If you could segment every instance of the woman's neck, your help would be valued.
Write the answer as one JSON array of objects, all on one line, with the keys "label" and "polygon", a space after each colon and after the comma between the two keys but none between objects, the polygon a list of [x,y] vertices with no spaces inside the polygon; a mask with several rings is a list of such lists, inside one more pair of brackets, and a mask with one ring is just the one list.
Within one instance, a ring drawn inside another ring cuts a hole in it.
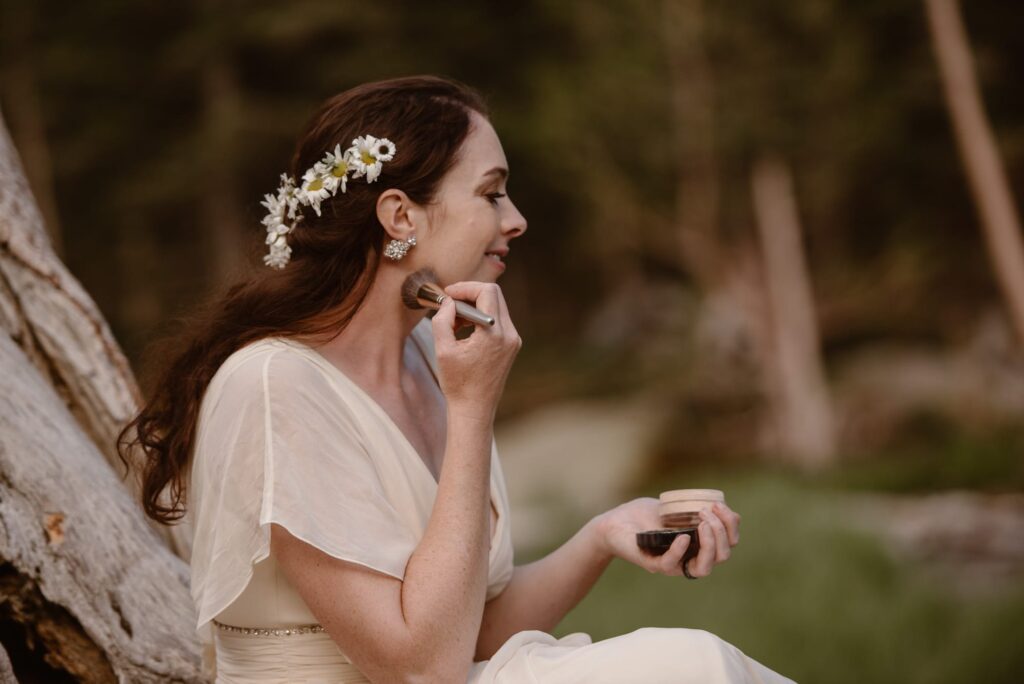
[{"label": "woman's neck", "polygon": [[412,330],[426,315],[426,309],[410,310],[403,304],[400,293],[404,275],[400,270],[388,268],[379,270],[362,304],[342,331],[333,340],[317,346],[317,350],[329,360],[339,366],[349,377],[358,378],[362,384],[377,387],[401,387],[403,374],[406,341]]}]

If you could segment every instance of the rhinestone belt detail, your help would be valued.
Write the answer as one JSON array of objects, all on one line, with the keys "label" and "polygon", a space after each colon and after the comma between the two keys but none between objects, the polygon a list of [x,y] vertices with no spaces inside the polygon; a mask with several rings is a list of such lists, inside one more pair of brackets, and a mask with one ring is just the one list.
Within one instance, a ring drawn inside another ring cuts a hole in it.
[{"label": "rhinestone belt detail", "polygon": [[325,628],[321,625],[317,624],[288,628],[256,628],[240,627],[221,623],[216,620],[212,620],[213,624],[220,629],[234,633],[258,636],[289,636],[294,635],[325,632]]}]

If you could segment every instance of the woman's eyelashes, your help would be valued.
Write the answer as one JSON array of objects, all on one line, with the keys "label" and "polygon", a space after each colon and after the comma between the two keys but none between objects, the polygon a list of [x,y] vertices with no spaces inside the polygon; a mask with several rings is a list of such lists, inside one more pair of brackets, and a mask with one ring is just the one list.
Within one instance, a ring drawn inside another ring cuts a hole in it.
[{"label": "woman's eyelashes", "polygon": [[507,196],[505,195],[507,194],[498,192],[493,192],[495,193],[490,193],[486,195],[490,202],[496,205],[499,198]]}]

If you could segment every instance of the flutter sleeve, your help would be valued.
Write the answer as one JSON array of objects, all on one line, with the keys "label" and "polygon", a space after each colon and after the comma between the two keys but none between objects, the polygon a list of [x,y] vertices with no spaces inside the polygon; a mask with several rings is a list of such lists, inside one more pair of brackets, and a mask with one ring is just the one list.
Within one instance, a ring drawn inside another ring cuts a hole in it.
[{"label": "flutter sleeve", "polygon": [[257,344],[237,352],[217,371],[203,398],[192,465],[189,502],[194,534],[191,564],[193,598],[196,604],[199,630],[242,593],[252,574],[252,565],[270,554],[270,523],[278,523],[295,536],[334,557],[359,564],[401,580],[418,538],[389,501],[374,454],[367,448],[358,417],[320,369],[306,357],[283,346]]}]

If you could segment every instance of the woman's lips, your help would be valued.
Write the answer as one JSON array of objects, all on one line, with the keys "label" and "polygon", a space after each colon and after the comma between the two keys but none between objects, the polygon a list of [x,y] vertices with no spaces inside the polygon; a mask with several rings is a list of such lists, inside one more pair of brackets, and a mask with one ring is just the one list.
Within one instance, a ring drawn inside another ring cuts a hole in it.
[{"label": "woman's lips", "polygon": [[485,256],[487,260],[496,266],[500,271],[504,271],[507,265],[503,262],[501,254],[495,253],[487,253]]},{"label": "woman's lips", "polygon": [[488,252],[483,255],[489,262],[494,264],[499,270],[499,272],[505,270],[505,257],[508,256],[508,250],[497,250],[493,252]]}]

